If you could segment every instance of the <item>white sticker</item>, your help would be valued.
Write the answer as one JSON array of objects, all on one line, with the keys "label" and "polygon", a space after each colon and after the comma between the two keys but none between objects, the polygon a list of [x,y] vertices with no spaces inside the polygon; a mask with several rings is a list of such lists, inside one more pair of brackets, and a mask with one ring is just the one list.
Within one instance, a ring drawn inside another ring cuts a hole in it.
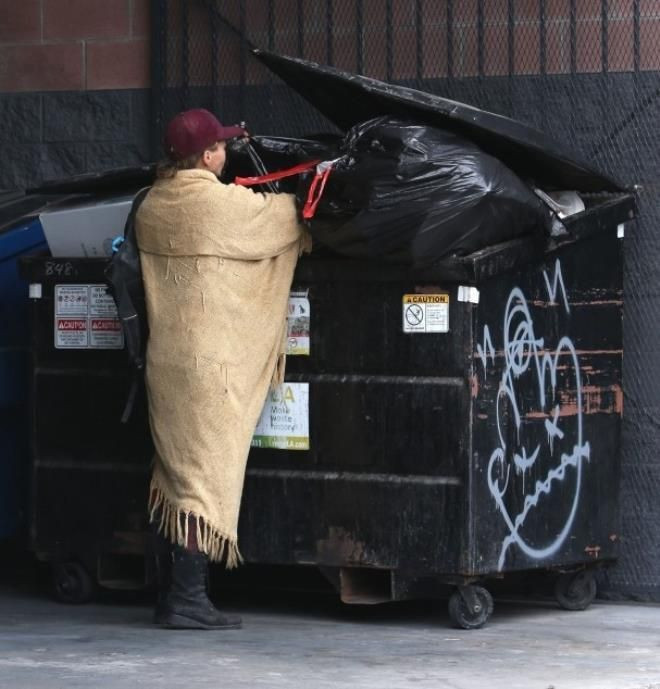
[{"label": "white sticker", "polygon": [[88,348],[88,322],[87,318],[66,317],[55,317],[55,347],[63,349],[70,348]]},{"label": "white sticker", "polygon": [[306,295],[299,293],[292,293],[289,298],[287,320],[287,355],[304,355],[309,356],[310,352],[310,317],[311,313],[309,300]]},{"label": "white sticker", "polygon": [[106,285],[55,285],[54,295],[55,325],[55,349],[122,349],[124,345],[124,337],[114,300],[110,294]]},{"label": "white sticker", "polygon": [[121,349],[123,346],[123,334],[120,321],[115,318],[90,318],[90,336],[89,345],[92,348],[105,349]]},{"label": "white sticker", "polygon": [[269,393],[259,420],[251,443],[252,447],[291,450],[308,450],[310,446],[309,439],[309,383],[291,383],[285,382]]},{"label": "white sticker", "polygon": [[109,317],[117,319],[117,310],[116,305],[107,285],[89,285],[89,316]]},{"label": "white sticker", "polygon": [[449,331],[449,294],[405,294],[403,298],[403,333],[445,333]]},{"label": "white sticker", "polygon": [[88,285],[55,285],[55,315],[69,315],[88,316]]},{"label": "white sticker", "polygon": [[458,286],[457,301],[478,304],[480,300],[480,293],[477,287],[471,286]]}]

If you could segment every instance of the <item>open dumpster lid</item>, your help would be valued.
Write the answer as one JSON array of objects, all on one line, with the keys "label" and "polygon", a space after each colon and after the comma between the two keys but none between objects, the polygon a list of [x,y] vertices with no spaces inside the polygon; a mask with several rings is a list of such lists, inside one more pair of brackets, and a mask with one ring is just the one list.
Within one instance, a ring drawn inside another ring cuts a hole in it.
[{"label": "open dumpster lid", "polygon": [[74,175],[44,182],[40,186],[28,189],[28,193],[57,193],[80,194],[89,193],[93,194],[106,193],[110,194],[127,193],[132,193],[143,187],[153,184],[156,166],[154,162],[144,165],[111,169]]},{"label": "open dumpster lid", "polygon": [[255,56],[338,127],[346,131],[356,124],[383,115],[410,118],[457,132],[473,141],[487,152],[501,160],[521,177],[534,180],[541,188],[568,189],[584,192],[625,192],[625,187],[570,156],[553,140],[542,133],[520,122],[461,103],[410,88],[390,84],[301,59],[284,56],[260,49],[254,49]]}]

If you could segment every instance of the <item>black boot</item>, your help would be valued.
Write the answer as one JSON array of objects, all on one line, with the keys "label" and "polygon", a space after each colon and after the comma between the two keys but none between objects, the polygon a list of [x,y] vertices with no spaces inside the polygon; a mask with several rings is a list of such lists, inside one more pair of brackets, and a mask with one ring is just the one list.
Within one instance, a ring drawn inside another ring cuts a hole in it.
[{"label": "black boot", "polygon": [[158,623],[168,628],[181,629],[232,629],[241,627],[242,623],[240,616],[221,613],[210,601],[207,594],[208,566],[208,557],[203,553],[189,550],[177,545],[171,547],[171,583],[162,608],[157,611]]},{"label": "black boot", "polygon": [[153,620],[154,623],[160,625],[164,623],[166,611],[166,600],[171,588],[171,572],[172,562],[171,543],[160,534],[156,533],[153,537],[157,591],[157,597]]},{"label": "black boot", "polygon": [[149,542],[154,558],[157,592],[157,597],[153,620],[154,624],[162,624],[165,601],[171,585],[171,570],[172,556],[171,552],[172,546],[170,542],[159,532],[158,525],[161,520],[161,515],[160,510],[155,514],[153,521],[148,524],[149,536]]}]

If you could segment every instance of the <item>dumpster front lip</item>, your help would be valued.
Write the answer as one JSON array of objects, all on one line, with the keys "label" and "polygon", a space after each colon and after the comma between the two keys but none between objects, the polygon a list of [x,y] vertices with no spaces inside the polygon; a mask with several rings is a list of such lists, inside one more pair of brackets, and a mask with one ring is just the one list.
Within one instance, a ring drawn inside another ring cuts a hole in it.
[{"label": "dumpster front lip", "polygon": [[[252,54],[340,129],[347,130],[359,122],[386,114],[416,119],[462,134],[479,145],[482,149],[501,160],[522,177],[533,179],[546,188],[569,189],[585,192],[625,192],[625,186],[595,170],[566,151],[556,142],[541,132],[518,121],[462,103],[410,88],[384,82],[299,58],[285,56],[255,47]],[[351,109],[344,105],[351,102]]]}]

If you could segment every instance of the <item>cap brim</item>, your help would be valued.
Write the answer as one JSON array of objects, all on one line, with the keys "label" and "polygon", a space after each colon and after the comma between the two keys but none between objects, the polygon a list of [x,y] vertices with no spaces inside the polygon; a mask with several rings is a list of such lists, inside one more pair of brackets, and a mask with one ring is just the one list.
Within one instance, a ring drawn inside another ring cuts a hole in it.
[{"label": "cap brim", "polygon": [[233,126],[227,127],[224,126],[219,129],[218,134],[218,140],[228,140],[233,138],[246,136],[246,131],[242,128],[237,126]]}]

